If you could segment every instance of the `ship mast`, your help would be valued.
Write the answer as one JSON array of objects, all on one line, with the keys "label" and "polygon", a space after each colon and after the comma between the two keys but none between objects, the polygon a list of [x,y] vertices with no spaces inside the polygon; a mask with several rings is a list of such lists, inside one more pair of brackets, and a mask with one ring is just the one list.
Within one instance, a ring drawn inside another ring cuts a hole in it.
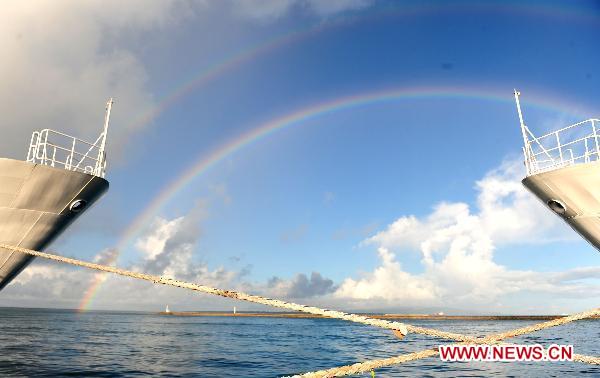
[{"label": "ship mast", "polygon": [[103,131],[101,135],[101,144],[99,149],[98,160],[99,167],[103,175],[105,174],[106,164],[106,155],[105,151],[107,135],[109,126],[112,104],[114,103],[113,98],[110,98],[106,105],[106,111],[104,124]]},{"label": "ship mast", "polygon": [[515,89],[514,90],[514,95],[516,103],[520,124],[525,147],[527,146],[528,142],[528,138],[526,132],[526,125],[525,125],[521,109],[519,95],[520,97],[520,92]]},{"label": "ship mast", "polygon": [[526,169],[528,175],[530,172],[530,160],[528,155],[529,147],[529,140],[527,135],[528,129],[524,122],[524,121],[520,104],[520,92],[514,89],[514,95],[516,103],[522,134],[524,145],[523,150]]}]

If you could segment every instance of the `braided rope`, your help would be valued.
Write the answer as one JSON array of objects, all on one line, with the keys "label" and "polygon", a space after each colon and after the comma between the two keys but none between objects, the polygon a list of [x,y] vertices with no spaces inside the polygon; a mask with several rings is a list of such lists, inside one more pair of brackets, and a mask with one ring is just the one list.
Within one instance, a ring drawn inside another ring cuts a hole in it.
[{"label": "braided rope", "polygon": [[[410,362],[426,358],[433,357],[438,355],[438,349],[428,349],[417,352],[410,353],[388,358],[371,360],[359,363],[322,370],[293,376],[293,378],[301,377],[302,378],[322,378],[337,377],[363,373],[380,368],[403,363]],[[577,354],[573,354],[573,361],[596,365],[600,365],[600,357],[596,357]]]},{"label": "braided rope", "polygon": [[[330,318],[334,318],[373,326],[398,331],[404,335],[408,333],[406,325],[399,322],[376,319],[360,315],[325,309],[288,302],[234,291],[226,290],[180,281],[170,278],[134,272],[118,268],[83,261],[28,249],[4,244],[0,244],[0,248],[6,249],[73,265],[148,281],[161,284],[173,286],[229,298],[251,302],[269,306],[303,312]],[[447,337],[453,339],[462,335],[447,333]]]},{"label": "braided rope", "polygon": [[465,335],[443,331],[427,328],[410,325],[406,325],[408,332],[413,333],[424,335],[432,337],[446,339],[455,341],[475,343],[477,342],[477,337]]},{"label": "braided rope", "polygon": [[0,248],[6,249],[73,265],[153,282],[211,294],[228,298],[237,299],[269,306],[303,312],[330,318],[334,318],[397,331],[404,335],[411,332],[428,336],[463,342],[476,342],[477,338],[460,334],[408,325],[400,322],[371,318],[366,316],[308,306],[234,291],[226,290],[180,281],[170,278],[134,272],[114,267],[97,264],[15,246],[0,244]]},{"label": "braided rope", "polygon": [[334,318],[397,331],[404,335],[411,332],[428,336],[463,342],[476,342],[477,338],[456,333],[449,332],[408,325],[400,322],[377,319],[361,315],[347,313],[298,304],[235,291],[225,290],[176,280],[169,278],[130,271],[114,267],[92,263],[48,253],[33,250],[4,244],[0,244],[0,249],[2,248],[73,265],[153,282],[202,292],[219,296],[251,302],[269,306],[303,312],[330,318]]},{"label": "braided rope", "polygon": [[[410,353],[388,358],[372,360],[339,367],[296,375],[295,377],[315,378],[334,377],[356,374],[370,371],[374,369],[439,355],[437,349],[428,349],[418,352]],[[500,333],[493,334],[480,338],[471,337],[470,340],[462,343],[485,344],[494,344],[506,339],[522,335],[584,319],[600,315],[600,308],[578,313],[568,316]],[[573,357],[573,361],[596,365],[600,365],[600,357],[598,357],[575,354]],[[409,325],[408,327],[409,331],[414,332],[413,327]]]},{"label": "braided rope", "polygon": [[[371,318],[365,316],[324,309],[248,294],[180,281],[170,278],[145,274],[83,261],[15,246],[0,244],[1,248],[78,266],[162,284],[198,291],[223,297],[241,300],[281,308],[359,323],[397,331],[403,336],[410,332],[467,343],[483,344],[488,343],[496,343],[502,340],[587,318],[600,315],[600,308],[545,322],[481,338],[409,325],[403,323]],[[438,354],[437,349],[428,349],[421,351],[382,359],[372,360],[345,366],[303,374],[302,377],[333,377],[360,373],[387,366],[416,360],[434,356]],[[573,361],[600,365],[600,357],[587,356],[577,354],[573,356]]]},{"label": "braided rope", "polygon": [[313,372],[305,373],[301,375],[296,375],[293,377],[316,378],[335,377],[362,373],[383,367],[397,364],[409,362],[438,355],[437,349],[429,349],[420,351],[382,359],[371,360],[359,363],[322,370]]},{"label": "braided rope", "polygon": [[600,365],[600,357],[589,356],[577,354],[573,354],[573,361],[590,364],[596,365]]},{"label": "braided rope", "polygon": [[534,332],[545,329],[562,325],[576,321],[600,315],[600,307],[592,310],[582,312],[559,318],[553,320],[532,325],[500,333],[495,334],[479,339],[478,343],[490,343]]}]

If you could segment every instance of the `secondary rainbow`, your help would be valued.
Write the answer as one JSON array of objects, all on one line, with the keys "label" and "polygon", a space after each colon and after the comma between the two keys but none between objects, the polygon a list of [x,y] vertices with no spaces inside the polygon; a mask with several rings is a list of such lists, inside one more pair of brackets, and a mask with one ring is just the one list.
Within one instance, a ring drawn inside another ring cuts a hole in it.
[{"label": "secondary rainbow", "polygon": [[[410,89],[391,90],[351,96],[335,99],[280,117],[261,125],[237,139],[225,144],[211,154],[200,159],[175,180],[164,188],[151,202],[145,210],[136,217],[119,239],[114,248],[117,252],[109,263],[115,263],[120,253],[162,207],[191,180],[209,169],[227,156],[253,141],[260,139],[276,129],[285,127],[322,114],[361,104],[361,97],[365,104],[376,102],[376,98],[392,100],[396,92],[395,98],[411,98]],[[159,103],[132,123],[131,128],[138,128],[150,122],[171,106],[213,80],[247,63],[282,47],[306,39],[337,27],[346,27],[358,22],[378,21],[382,16],[405,17],[423,13],[442,11],[466,12],[474,9],[471,3],[468,7],[458,8],[459,3],[455,3],[450,6],[440,6],[422,5],[395,7],[379,12],[374,12],[365,17],[357,17],[351,20],[341,18],[333,22],[321,23],[316,26],[298,30],[268,40],[228,56],[204,69],[163,98]],[[508,5],[485,5],[485,9],[501,12],[517,13],[521,11],[557,19],[569,18],[584,22],[597,22],[598,17],[573,6],[545,4],[533,6],[517,3]],[[436,89],[423,87],[414,89],[413,97],[438,96],[479,97],[484,99],[505,100],[506,94],[487,90],[440,88]],[[83,310],[88,308],[97,290],[106,277],[101,273],[96,275],[81,300],[78,309]],[[562,109],[569,114],[573,109],[566,109],[564,102],[548,98],[533,97],[528,93],[528,102],[533,105],[556,109]]]},{"label": "secondary rainbow", "polygon": [[540,4],[533,6],[516,2],[512,4],[481,4],[475,7],[472,3],[462,4],[459,2],[450,4],[421,4],[396,6],[379,11],[369,12],[366,16],[347,18],[342,17],[305,28],[301,28],[267,40],[226,56],[201,70],[192,77],[186,80],[174,90],[160,100],[158,104],[147,111],[133,121],[129,128],[136,129],[150,123],[159,115],[176,103],[215,79],[279,48],[303,41],[327,31],[331,31],[337,28],[349,27],[358,23],[377,22],[384,17],[413,17],[417,15],[444,11],[465,13],[470,11],[486,9],[498,13],[518,14],[521,12],[560,20],[570,18],[582,22],[597,23],[600,17],[589,13],[569,4]]}]

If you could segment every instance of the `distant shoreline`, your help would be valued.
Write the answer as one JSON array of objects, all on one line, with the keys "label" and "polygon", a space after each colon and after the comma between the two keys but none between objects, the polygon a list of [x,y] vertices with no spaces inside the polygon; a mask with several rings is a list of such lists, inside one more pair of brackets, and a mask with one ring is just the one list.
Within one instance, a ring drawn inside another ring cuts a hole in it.
[{"label": "distant shoreline", "polygon": [[[427,320],[466,320],[473,321],[477,320],[484,321],[500,321],[523,320],[554,320],[568,315],[446,315],[412,314],[361,314],[372,318],[383,319],[404,319]],[[272,312],[259,313],[241,312],[234,313],[232,312],[202,312],[187,311],[183,312],[159,312],[158,315],[173,316],[202,317],[235,317],[290,318],[307,319],[318,318],[326,318],[322,316],[300,313]],[[589,319],[600,319],[599,315]]]}]

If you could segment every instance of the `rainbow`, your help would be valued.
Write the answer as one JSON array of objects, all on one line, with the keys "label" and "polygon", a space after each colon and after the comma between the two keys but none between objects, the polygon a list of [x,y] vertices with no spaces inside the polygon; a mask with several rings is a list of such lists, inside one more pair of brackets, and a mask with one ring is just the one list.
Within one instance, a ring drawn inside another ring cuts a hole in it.
[{"label": "rainbow", "polygon": [[461,13],[485,10],[497,13],[506,13],[517,14],[521,12],[550,18],[575,19],[582,22],[597,23],[600,19],[597,15],[583,11],[577,7],[570,4],[543,4],[529,5],[518,2],[505,4],[483,4],[475,5],[468,3],[453,2],[452,4],[440,4],[436,5],[422,4],[396,6],[379,11],[369,12],[365,16],[350,18],[341,18],[318,24],[312,27],[295,30],[251,46],[235,53],[226,56],[201,70],[198,74],[186,80],[173,91],[159,101],[157,105],[153,107],[132,122],[128,127],[134,130],[151,123],[163,112],[179,101],[215,79],[248,63],[258,58],[282,47],[306,40],[323,32],[351,26],[359,23],[376,22],[385,17],[412,17],[416,15],[445,11]]},{"label": "rainbow", "polygon": [[[104,273],[95,273],[90,285],[86,290],[78,306],[77,311],[79,312],[83,312],[87,310],[100,286],[108,277],[108,275]],[[117,261],[120,250],[117,251],[109,261],[105,262],[105,265],[113,265]]]},{"label": "rainbow", "polygon": [[[509,103],[513,101],[510,89],[499,91],[458,88],[452,88],[414,87],[410,88],[394,88],[342,97],[311,105],[293,112],[275,118],[253,128],[249,131],[221,146],[208,155],[201,157],[188,168],[175,180],[165,187],[130,225],[120,238],[117,250],[121,251],[160,211],[165,205],[193,180],[206,172],[229,156],[246,147],[266,138],[276,132],[293,126],[297,126],[305,122],[318,117],[352,108],[387,102],[438,98],[483,100]],[[571,104],[547,96],[543,97],[533,95],[528,92],[525,98],[526,104],[555,111],[562,111],[569,114],[591,114],[579,105]],[[79,308],[82,312],[88,308],[98,288],[104,280],[104,274],[98,274],[82,298]],[[114,259],[118,258],[119,253],[116,253]]]},{"label": "rainbow", "polygon": [[[306,29],[296,30],[242,50],[217,61],[186,81],[165,97],[155,106],[132,122],[129,128],[137,129],[152,122],[155,118],[178,101],[219,77],[277,49],[339,27],[347,27],[359,22],[377,21],[382,17],[409,17],[424,13],[441,11],[466,12],[477,9],[513,13],[524,12],[551,18],[574,19],[584,22],[597,23],[599,17],[569,4],[538,4],[532,6],[517,2],[508,4],[480,5],[453,3],[449,5],[425,5],[401,6],[384,9],[380,12],[368,12],[366,17],[341,18]],[[187,183],[241,148],[268,135],[278,129],[284,128],[324,114],[356,106],[385,101],[432,97],[457,97],[506,101],[512,100],[509,93],[486,90],[468,89],[416,87],[418,88],[392,89],[334,99],[296,111],[260,125],[236,139],[222,146],[209,155],[198,160],[158,194],[145,209],[131,223],[114,246],[117,252],[109,263],[115,263],[119,254],[168,201],[180,191]],[[562,109],[567,113],[572,113],[578,106],[568,109],[564,102],[546,97],[532,97],[528,91],[526,99],[528,103],[545,108]],[[80,311],[86,310],[90,305],[96,292],[106,278],[101,272],[95,276],[82,298],[78,307]]]}]

